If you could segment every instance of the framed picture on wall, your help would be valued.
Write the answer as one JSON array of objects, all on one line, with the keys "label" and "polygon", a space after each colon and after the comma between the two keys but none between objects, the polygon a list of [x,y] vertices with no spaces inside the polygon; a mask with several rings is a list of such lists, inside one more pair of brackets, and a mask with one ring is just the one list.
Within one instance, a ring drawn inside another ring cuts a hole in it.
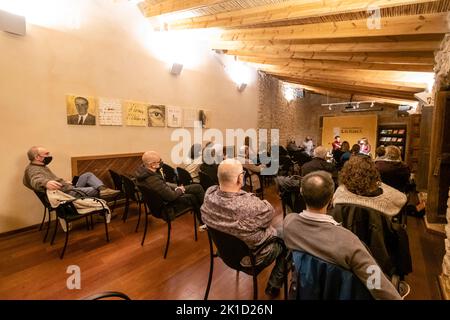
[{"label": "framed picture on wall", "polygon": [[100,125],[111,126],[122,126],[122,104],[120,99],[103,98],[99,98],[98,113],[98,119]]},{"label": "framed picture on wall", "polygon": [[147,108],[146,109],[146,104],[138,102],[129,101],[125,101],[124,104],[126,108],[127,112],[126,119],[126,124],[129,126],[146,126],[147,122],[146,112]]},{"label": "framed picture on wall", "polygon": [[183,111],[181,107],[173,106],[167,106],[167,126],[170,127],[181,127],[183,118],[182,119],[183,113]]},{"label": "framed picture on wall", "polygon": [[67,120],[67,124],[72,125],[96,125],[97,99],[92,97],[71,95],[67,95],[66,98]]},{"label": "framed picture on wall", "polygon": [[166,125],[166,106],[164,105],[148,105],[147,107],[147,111],[148,127],[165,127]]}]

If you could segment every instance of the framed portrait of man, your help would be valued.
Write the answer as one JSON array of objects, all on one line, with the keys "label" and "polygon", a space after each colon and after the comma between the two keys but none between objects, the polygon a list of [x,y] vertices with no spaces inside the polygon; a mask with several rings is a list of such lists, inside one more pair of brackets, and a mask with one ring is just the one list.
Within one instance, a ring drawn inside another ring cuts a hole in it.
[{"label": "framed portrait of man", "polygon": [[97,100],[91,97],[81,96],[68,95],[66,99],[67,115],[67,124],[72,125],[96,125]]}]

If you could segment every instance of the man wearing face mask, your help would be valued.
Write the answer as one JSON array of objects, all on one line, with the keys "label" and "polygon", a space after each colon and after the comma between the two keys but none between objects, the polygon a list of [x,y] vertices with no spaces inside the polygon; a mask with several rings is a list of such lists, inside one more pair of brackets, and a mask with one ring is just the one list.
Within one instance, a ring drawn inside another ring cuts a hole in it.
[{"label": "man wearing face mask", "polygon": [[[242,164],[236,159],[226,159],[219,164],[218,172],[219,186],[212,186],[206,191],[204,203],[201,208],[203,222],[208,226],[224,233],[230,234],[245,242],[252,249],[257,248],[270,238],[274,236],[282,237],[282,226],[275,227],[271,225],[275,210],[267,200],[261,200],[253,194],[241,190],[244,178],[244,172]],[[284,273],[286,266],[286,248],[278,243],[273,243],[259,253],[256,259],[257,269],[266,267],[276,260],[264,293],[274,298],[278,294],[283,283]],[[241,262],[241,266],[252,268],[246,256]]]},{"label": "man wearing face mask", "polygon": [[[188,206],[192,206],[199,221],[201,222],[200,211],[200,206],[202,205],[204,197],[204,191],[200,184],[193,184],[185,186],[180,186],[170,183],[166,183],[160,169],[162,168],[163,162],[159,154],[154,151],[148,151],[143,154],[142,159],[143,164],[137,170],[135,174],[138,186],[140,185],[158,194],[166,204],[170,205],[174,210],[170,212],[176,216],[180,211],[181,213]],[[172,219],[175,217],[169,217]]]},{"label": "man wearing face mask", "polygon": [[93,173],[88,172],[81,175],[78,180],[75,186],[70,182],[58,177],[46,166],[52,161],[52,157],[49,151],[43,147],[37,146],[33,146],[28,150],[27,155],[30,162],[24,171],[23,184],[30,189],[40,192],[43,192],[47,190],[59,190],[74,197],[81,197],[85,196],[96,197],[103,197],[117,195],[120,191],[110,189],[104,186],[103,182],[96,177]]}]

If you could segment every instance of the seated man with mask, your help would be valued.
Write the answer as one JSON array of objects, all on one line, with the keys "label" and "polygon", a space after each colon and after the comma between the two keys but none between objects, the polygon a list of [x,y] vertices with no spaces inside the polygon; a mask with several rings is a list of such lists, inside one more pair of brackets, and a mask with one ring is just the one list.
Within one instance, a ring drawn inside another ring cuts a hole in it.
[{"label": "seated man with mask", "polygon": [[78,179],[75,186],[70,182],[56,176],[48,167],[53,158],[48,150],[43,147],[37,146],[33,146],[28,150],[27,155],[30,162],[24,171],[23,184],[30,189],[40,192],[58,190],[77,198],[86,196],[93,197],[104,197],[117,195],[120,191],[107,188],[101,180],[99,180],[92,172],[83,173]]},{"label": "seated man with mask", "polygon": [[188,206],[192,206],[199,221],[201,221],[200,216],[200,206],[202,205],[204,197],[204,191],[200,184],[193,184],[185,186],[177,186],[171,183],[167,183],[160,172],[163,162],[159,154],[154,151],[148,151],[143,154],[142,159],[143,165],[138,168],[135,174],[137,180],[137,184],[147,188],[152,191],[157,193],[161,197],[163,201],[173,206],[175,210],[174,214],[177,215],[177,211],[182,211]]}]

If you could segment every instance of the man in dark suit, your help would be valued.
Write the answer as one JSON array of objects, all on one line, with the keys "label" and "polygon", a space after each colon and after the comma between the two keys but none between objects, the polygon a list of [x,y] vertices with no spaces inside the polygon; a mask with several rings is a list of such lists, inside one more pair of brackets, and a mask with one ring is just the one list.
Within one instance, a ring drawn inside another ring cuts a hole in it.
[{"label": "man in dark suit", "polygon": [[95,125],[95,116],[89,113],[88,114],[89,103],[87,99],[83,97],[76,97],[74,100],[77,110],[78,114],[76,115],[71,115],[67,116],[67,122],[68,124],[89,125]]}]

